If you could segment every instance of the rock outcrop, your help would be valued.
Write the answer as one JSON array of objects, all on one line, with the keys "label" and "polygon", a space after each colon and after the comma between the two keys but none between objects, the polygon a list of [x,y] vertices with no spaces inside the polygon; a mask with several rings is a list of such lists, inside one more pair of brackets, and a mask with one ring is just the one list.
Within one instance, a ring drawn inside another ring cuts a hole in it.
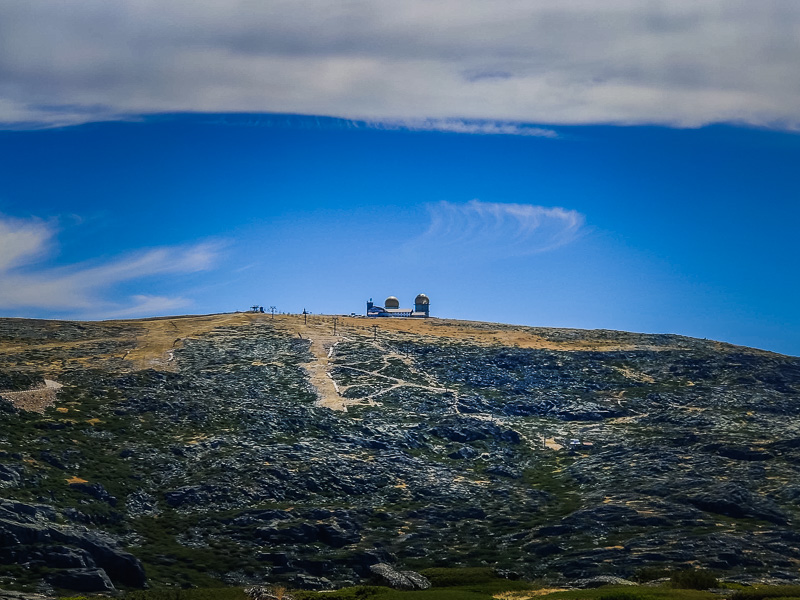
[{"label": "rock outcrop", "polygon": [[422,575],[413,571],[397,571],[391,565],[384,563],[381,563],[370,566],[370,570],[380,585],[384,585],[395,589],[404,590],[424,590],[431,587],[430,581]]}]

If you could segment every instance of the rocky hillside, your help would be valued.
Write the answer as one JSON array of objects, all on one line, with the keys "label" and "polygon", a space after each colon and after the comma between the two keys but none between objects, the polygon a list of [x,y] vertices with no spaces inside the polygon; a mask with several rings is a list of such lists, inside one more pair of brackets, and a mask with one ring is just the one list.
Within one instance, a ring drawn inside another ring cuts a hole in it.
[{"label": "rocky hillside", "polygon": [[403,568],[492,565],[512,576],[570,579],[606,575],[630,577],[662,567],[705,566],[734,581],[800,580],[800,358],[676,336],[519,327],[441,320],[416,321],[337,319],[313,316],[226,315],[92,323],[2,319],[0,330],[0,588],[96,590],[144,586],[237,584],[268,581],[319,589],[360,582],[374,563],[389,562]]}]

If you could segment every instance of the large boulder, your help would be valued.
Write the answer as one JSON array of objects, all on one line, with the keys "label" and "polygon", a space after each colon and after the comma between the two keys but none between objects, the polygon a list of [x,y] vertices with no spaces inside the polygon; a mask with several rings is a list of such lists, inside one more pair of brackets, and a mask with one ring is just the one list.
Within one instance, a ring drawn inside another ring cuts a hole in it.
[{"label": "large boulder", "polygon": [[397,571],[390,565],[386,563],[380,563],[370,566],[370,570],[380,584],[385,585],[394,589],[407,590],[422,590],[429,589],[431,585],[430,581],[425,577],[418,573],[413,571]]}]

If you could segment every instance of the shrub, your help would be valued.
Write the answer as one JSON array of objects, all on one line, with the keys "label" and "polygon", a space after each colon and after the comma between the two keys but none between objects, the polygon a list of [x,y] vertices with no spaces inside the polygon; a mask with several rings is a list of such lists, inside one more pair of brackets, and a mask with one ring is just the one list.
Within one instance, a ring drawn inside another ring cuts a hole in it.
[{"label": "shrub", "polygon": [[673,573],[670,578],[673,587],[683,589],[705,590],[719,587],[719,583],[714,573],[710,571],[702,569],[689,569],[680,571]]},{"label": "shrub", "polygon": [[644,567],[638,570],[637,570],[633,578],[634,581],[641,583],[652,581],[663,578],[670,577],[671,573],[669,569],[662,567]]}]

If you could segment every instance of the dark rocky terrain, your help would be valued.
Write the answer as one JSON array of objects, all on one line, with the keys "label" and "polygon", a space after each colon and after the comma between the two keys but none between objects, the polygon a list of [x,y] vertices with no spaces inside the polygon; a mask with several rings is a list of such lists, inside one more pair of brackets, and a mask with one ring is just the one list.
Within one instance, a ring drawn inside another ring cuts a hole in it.
[{"label": "dark rocky terrain", "polygon": [[[43,386],[45,378],[64,386],[56,391],[38,391],[26,405],[18,393],[0,401],[0,588],[88,590],[277,581],[309,589],[359,583],[380,561],[402,568],[493,565],[511,575],[559,580],[601,575],[636,577],[643,569],[703,565],[733,582],[800,580],[800,359],[688,337],[517,327],[436,320],[417,325],[340,318],[333,337],[331,318],[256,315],[87,323],[0,319],[0,392],[21,392]],[[336,397],[321,382],[336,383]]]}]

